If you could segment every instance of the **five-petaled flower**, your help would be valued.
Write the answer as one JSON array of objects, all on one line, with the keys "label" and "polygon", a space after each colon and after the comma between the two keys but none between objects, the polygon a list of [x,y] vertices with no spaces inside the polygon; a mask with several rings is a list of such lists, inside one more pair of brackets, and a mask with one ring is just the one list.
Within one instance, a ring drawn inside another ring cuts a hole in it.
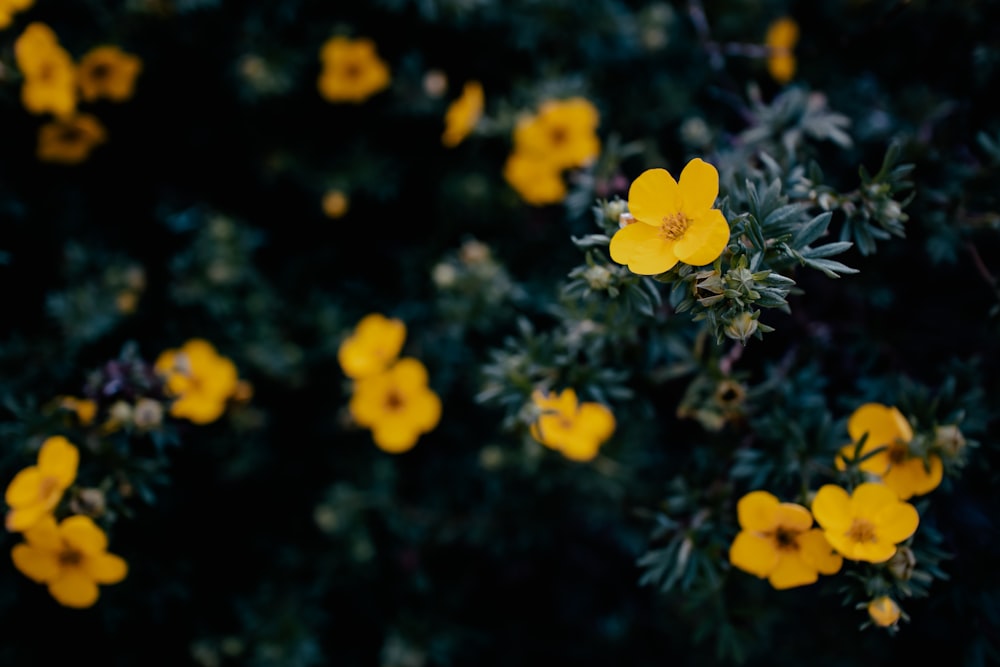
[{"label": "five-petaled flower", "polygon": [[806,508],[794,503],[781,502],[771,493],[759,490],[744,495],[737,504],[738,519],[741,529],[730,546],[729,559],[733,566],[767,580],[776,589],[786,589],[815,583],[820,573],[828,575],[837,573],[842,565],[842,557],[833,550],[820,529],[813,527],[813,517]]},{"label": "five-petaled flower", "polygon": [[357,424],[371,430],[374,442],[381,449],[389,453],[401,453],[413,448],[421,435],[432,430],[439,422],[442,408],[440,398],[429,388],[427,370],[419,360],[412,358],[403,358],[382,372],[357,378],[349,405],[350,413]]},{"label": "five-petaled flower", "polygon": [[719,177],[716,167],[696,157],[682,169],[679,183],[663,168],[647,169],[631,184],[628,195],[629,212],[635,221],[617,230],[610,242],[609,251],[612,259],[619,264],[626,264],[633,273],[644,275],[656,275],[671,269],[678,261],[697,266],[710,264],[721,255],[730,238],[730,227],[722,212],[713,206],[719,192]]},{"label": "five-petaled flower", "polygon": [[219,354],[211,343],[204,339],[194,338],[185,342],[181,348],[164,350],[159,356],[154,365],[155,370],[164,377],[166,389],[173,398],[169,413],[175,417],[187,419],[198,424],[206,424],[217,420],[223,413],[239,385],[239,378],[235,364],[229,359]]},{"label": "five-petaled flower", "polygon": [[913,505],[900,500],[895,492],[884,484],[868,482],[858,485],[850,495],[844,488],[831,484],[825,485],[818,490],[812,503],[812,512],[817,522],[821,526],[830,545],[846,558],[857,561],[880,563],[889,560],[897,552],[897,545],[912,536],[919,523],[919,514]]},{"label": "five-petaled flower", "polygon": [[[847,428],[853,444],[866,438],[857,456],[861,457],[872,454],[857,464],[862,471],[878,477],[904,501],[915,495],[923,495],[938,487],[943,477],[943,462],[938,454],[930,454],[925,464],[924,457],[911,453],[909,444],[913,439],[913,432],[910,425],[897,408],[875,403],[866,403],[855,410],[849,418]],[[837,468],[845,469],[845,460],[850,460],[857,445],[849,444],[842,448],[836,460]]]},{"label": "five-petaled flower", "polygon": [[540,443],[563,454],[567,458],[577,461],[587,461],[595,458],[601,445],[610,438],[616,428],[616,421],[612,412],[603,404],[595,402],[579,402],[575,390],[568,388],[554,395],[536,389],[532,395],[532,402],[540,412],[539,416],[530,426],[531,435]]},{"label": "five-petaled flower", "polygon": [[76,113],[63,117],[57,118],[39,127],[36,155],[40,161],[70,165],[81,163],[87,159],[95,147],[104,143],[107,139],[107,133],[103,125],[95,116],[85,113]]},{"label": "five-petaled flower", "polygon": [[14,42],[14,52],[17,65],[24,78],[21,90],[22,103],[27,111],[38,114],[50,112],[58,116],[70,115],[75,109],[77,101],[76,92],[77,87],[76,68],[71,55],[61,46],[55,33],[48,25],[40,22],[31,22]]},{"label": "five-petaled flower", "polygon": [[142,62],[140,58],[124,51],[116,45],[102,45],[89,50],[79,61],[77,72],[80,95],[85,101],[92,101],[103,98],[116,102],[121,102],[129,99],[133,93],[136,79],[142,68]]},{"label": "five-petaled flower", "polygon": [[10,508],[6,516],[5,524],[8,531],[23,531],[34,525],[44,516],[52,512],[61,500],[66,489],[75,481],[79,462],[79,450],[63,436],[51,436],[44,441],[38,452],[36,464],[23,469],[14,476],[6,489],[5,501]]},{"label": "five-petaled flower", "polygon": [[402,349],[406,335],[406,324],[399,319],[387,317],[379,313],[371,313],[362,318],[350,336],[345,338],[338,349],[338,361],[345,375],[350,378],[357,379],[382,372],[397,359]]},{"label": "five-petaled flower", "polygon": [[335,36],[328,39],[321,47],[320,56],[322,67],[317,83],[319,92],[324,99],[331,102],[343,102],[360,103],[389,86],[391,79],[389,68],[378,55],[374,42],[366,38],[353,39],[343,36]]},{"label": "five-petaled flower", "polygon": [[898,604],[892,598],[883,595],[870,601],[867,607],[868,612],[871,619],[876,625],[883,627],[891,627],[897,624],[901,615],[901,610]]},{"label": "five-petaled flower", "polygon": [[121,557],[107,552],[107,536],[90,517],[83,515],[70,516],[58,524],[52,515],[47,515],[24,533],[25,542],[13,546],[11,557],[16,568],[33,581],[46,584],[51,595],[62,605],[75,608],[91,607],[99,597],[98,584],[112,584],[120,582],[127,574],[127,564]]},{"label": "five-petaled flower", "polygon": [[451,103],[445,112],[445,127],[441,139],[443,145],[447,147],[454,147],[463,141],[472,131],[482,116],[484,105],[484,94],[482,85],[477,81],[469,81],[464,85],[462,95]]}]

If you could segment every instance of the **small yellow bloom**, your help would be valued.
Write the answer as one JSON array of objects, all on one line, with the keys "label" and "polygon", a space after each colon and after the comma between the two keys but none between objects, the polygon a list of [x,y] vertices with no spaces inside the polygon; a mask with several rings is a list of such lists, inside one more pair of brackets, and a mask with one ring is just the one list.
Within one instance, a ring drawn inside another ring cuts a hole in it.
[{"label": "small yellow bloom", "polygon": [[335,36],[327,40],[320,49],[320,57],[322,68],[317,84],[322,97],[331,102],[345,102],[360,103],[389,86],[391,79],[389,68],[378,55],[374,44],[370,39],[364,38],[353,39],[341,36]]},{"label": "small yellow bloom", "polygon": [[127,564],[121,557],[107,552],[107,536],[90,517],[82,515],[70,516],[57,525],[53,515],[46,515],[35,525],[24,532],[25,542],[14,546],[10,555],[17,569],[33,581],[46,584],[51,595],[64,607],[83,608],[92,606],[99,597],[98,584],[114,584],[124,579],[128,570]]},{"label": "small yellow bloom", "polygon": [[76,108],[76,69],[71,56],[59,43],[57,37],[50,27],[43,23],[33,22],[27,26],[20,36],[15,40],[14,49],[17,65],[24,77],[21,91],[22,105],[30,112],[38,114],[50,112],[58,116],[70,115]]},{"label": "small yellow bloom", "polygon": [[[908,445],[913,439],[913,429],[897,408],[875,403],[868,403],[857,408],[848,420],[848,432],[854,444],[868,434],[859,456],[884,448],[859,464],[861,470],[879,477],[884,484],[897,493],[900,499],[906,500],[915,495],[923,495],[938,487],[943,478],[943,464],[940,456],[933,454],[928,457],[929,468],[921,457],[912,455]],[[842,448],[835,462],[839,469],[845,469],[844,459],[852,457],[855,447],[853,443]]]},{"label": "small yellow bloom", "polygon": [[892,599],[887,596],[881,596],[869,602],[867,609],[871,619],[877,625],[883,627],[890,627],[896,625],[900,618],[901,614],[901,610],[898,604]]},{"label": "small yellow bloom", "polygon": [[768,580],[775,589],[785,589],[816,583],[819,573],[828,575],[837,573],[842,565],[842,557],[835,553],[820,529],[813,527],[813,517],[806,508],[793,503],[781,502],[773,495],[765,491],[753,491],[743,496],[737,504],[738,519],[741,529],[732,543],[729,554],[730,563],[742,570]]},{"label": "small yellow bloom", "polygon": [[536,206],[559,203],[564,200],[567,194],[567,189],[560,170],[545,157],[515,151],[508,156],[503,172],[504,178],[526,203]]},{"label": "small yellow bloom", "polygon": [[768,28],[765,39],[765,43],[770,52],[767,62],[768,71],[774,80],[782,85],[788,82],[794,77],[797,63],[794,53],[794,48],[799,38],[799,28],[797,22],[789,17],[782,17],[773,22]]},{"label": "small yellow bloom", "polygon": [[893,490],[880,483],[862,483],[850,495],[840,486],[828,484],[820,488],[812,502],[812,514],[823,529],[828,542],[844,557],[852,560],[879,563],[889,560],[897,551],[897,544],[911,537],[919,524],[919,514],[912,504],[901,501]]},{"label": "small yellow bloom", "polygon": [[357,425],[371,429],[374,442],[383,451],[394,454],[407,451],[414,446],[421,435],[430,431],[439,423],[442,407],[439,397],[429,388],[426,368],[419,360],[412,358],[402,358],[386,370],[372,375],[366,375],[355,380],[353,394],[349,402],[349,410]]},{"label": "small yellow bloom", "polygon": [[14,532],[22,531],[34,525],[44,516],[51,513],[61,500],[66,489],[75,481],[79,460],[79,450],[63,436],[51,436],[44,441],[38,452],[36,465],[30,466],[17,473],[7,487],[5,494],[5,501],[9,507],[5,522],[7,530]]},{"label": "small yellow bloom", "polygon": [[214,346],[202,338],[189,339],[180,349],[168,349],[160,354],[153,368],[164,377],[168,393],[176,399],[171,403],[170,414],[178,418],[184,418],[198,424],[205,424],[215,421],[222,415],[238,386],[239,379],[235,364],[229,359],[218,354]]},{"label": "small yellow bloom", "polygon": [[326,192],[322,199],[322,209],[325,215],[332,219],[337,219],[343,217],[348,211],[350,202],[346,193],[338,189],[331,189]]},{"label": "small yellow bloom", "polygon": [[647,169],[630,186],[628,198],[629,211],[636,222],[620,228],[612,237],[609,248],[611,259],[620,264],[626,264],[634,274],[655,275],[667,271],[679,261],[695,266],[709,265],[722,254],[730,238],[729,224],[720,210],[712,208],[718,195],[719,185],[718,170],[710,164],[696,157],[683,168],[679,184],[665,168]]},{"label": "small yellow bloom", "polygon": [[23,11],[29,8],[34,4],[34,0],[0,0],[0,29],[4,29],[10,26],[13,20],[15,14]]},{"label": "small yellow bloom", "polygon": [[473,130],[483,114],[484,104],[484,94],[482,86],[478,81],[469,81],[465,85],[461,96],[451,103],[445,112],[445,127],[441,139],[443,145],[447,147],[454,147],[463,141]]},{"label": "small yellow bloom", "polygon": [[88,102],[102,98],[117,102],[128,100],[133,94],[136,79],[142,69],[142,62],[139,57],[125,52],[117,46],[111,45],[97,46],[87,52],[80,60],[77,71],[78,81],[81,97]]},{"label": "small yellow bloom", "polygon": [[553,396],[536,389],[532,395],[532,402],[542,413],[530,427],[531,434],[538,442],[561,453],[568,458],[577,461],[588,461],[595,458],[601,445],[610,438],[616,427],[615,415],[605,406],[596,402],[579,402],[573,388],[568,388]]},{"label": "small yellow bloom", "polygon": [[80,113],[60,118],[44,124],[39,128],[38,143],[36,153],[40,161],[69,165],[81,163],[87,159],[94,148],[104,143],[108,137],[104,127],[96,117],[90,114]]},{"label": "small yellow bloom", "polygon": [[599,121],[598,111],[591,102],[579,96],[564,100],[549,100],[543,103],[536,114],[519,120],[514,131],[514,151],[543,159],[558,170],[586,166],[599,156],[601,144],[596,132]]},{"label": "small yellow bloom", "polygon": [[60,407],[75,413],[76,417],[80,424],[86,426],[91,424],[97,412],[97,404],[94,400],[88,399],[82,399],[70,396],[62,396],[59,401]]},{"label": "small yellow bloom", "polygon": [[406,335],[406,324],[399,319],[386,317],[379,313],[372,313],[362,318],[351,335],[342,342],[338,350],[338,360],[345,375],[353,379],[357,379],[382,372],[397,359],[402,349]]}]

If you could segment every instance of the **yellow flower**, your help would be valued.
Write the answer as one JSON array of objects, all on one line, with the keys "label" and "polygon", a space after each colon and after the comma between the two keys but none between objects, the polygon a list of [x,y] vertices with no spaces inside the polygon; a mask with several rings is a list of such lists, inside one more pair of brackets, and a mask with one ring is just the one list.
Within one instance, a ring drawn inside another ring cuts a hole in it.
[{"label": "yellow flower", "polygon": [[364,101],[374,94],[388,87],[391,79],[388,67],[378,55],[374,43],[368,38],[351,39],[343,36],[334,36],[325,42],[320,51],[322,69],[318,79],[318,88],[322,97],[331,102],[348,102],[359,103]]},{"label": "yellow flower", "polygon": [[338,189],[331,189],[326,192],[322,199],[322,209],[325,215],[331,219],[335,219],[343,217],[349,209],[349,199],[346,193]]},{"label": "yellow flower", "polygon": [[419,360],[412,358],[402,358],[385,371],[359,378],[355,381],[353,394],[349,403],[349,410],[357,425],[371,429],[375,444],[384,451],[390,453],[402,453],[412,448],[422,434],[429,432],[439,423],[442,407],[439,397],[428,387],[428,377],[426,369]]},{"label": "yellow flower", "polygon": [[80,424],[86,426],[91,424],[96,415],[98,406],[94,400],[88,399],[82,399],[71,396],[62,396],[59,401],[60,407],[75,413],[76,417]]},{"label": "yellow flower", "polygon": [[536,114],[519,120],[514,131],[514,152],[542,158],[557,170],[584,166],[595,160],[600,151],[600,141],[596,133],[599,117],[598,111],[590,101],[580,97],[563,100],[550,100],[543,103]]},{"label": "yellow flower", "polygon": [[4,29],[10,26],[13,20],[14,14],[25,10],[33,6],[34,0],[0,0],[0,29]]},{"label": "yellow flower", "polygon": [[792,79],[795,73],[797,63],[793,51],[799,37],[799,28],[797,23],[789,17],[782,17],[773,22],[769,27],[766,34],[765,43],[771,53],[767,59],[767,69],[774,80],[781,84],[785,84]]},{"label": "yellow flower", "polygon": [[898,604],[892,599],[887,596],[881,596],[869,602],[867,609],[871,619],[877,625],[883,627],[890,627],[895,625],[898,621],[901,615],[901,610]]},{"label": "yellow flower", "polygon": [[70,516],[57,525],[53,515],[47,515],[34,526],[24,532],[25,542],[14,546],[10,555],[17,569],[33,581],[46,584],[51,595],[63,606],[78,608],[91,607],[99,597],[98,584],[114,584],[124,579],[128,569],[127,564],[121,557],[107,552],[107,537],[89,516],[81,515]]},{"label": "yellow flower", "polygon": [[117,46],[111,45],[97,46],[87,52],[80,60],[77,73],[81,97],[88,102],[103,98],[116,102],[125,101],[132,96],[136,79],[142,68],[142,62],[139,57],[125,52]]},{"label": "yellow flower", "polygon": [[39,130],[36,154],[38,159],[42,161],[69,165],[81,163],[88,158],[93,149],[106,141],[107,135],[104,127],[96,117],[90,114],[78,113],[51,121],[42,125]]},{"label": "yellow flower", "polygon": [[919,514],[911,504],[901,501],[891,489],[880,483],[862,483],[850,495],[840,486],[828,484],[820,488],[812,502],[812,512],[817,522],[823,529],[828,542],[843,556],[852,560],[879,563],[889,560],[897,551],[897,544],[909,538],[915,531],[919,523]]},{"label": "yellow flower", "polygon": [[174,417],[187,419],[198,424],[206,424],[214,421],[222,415],[230,398],[237,389],[239,379],[236,367],[231,360],[218,354],[214,346],[204,339],[196,338],[187,341],[180,349],[168,349],[160,354],[154,365],[155,370],[164,377],[168,393],[175,397],[169,412]]},{"label": "yellow flower", "polygon": [[806,508],[793,503],[781,502],[773,495],[765,491],[753,491],[743,496],[737,504],[738,519],[741,529],[732,543],[729,554],[730,561],[735,567],[762,578],[766,577],[775,589],[784,589],[816,583],[819,573],[830,575],[839,571],[842,565],[842,557],[835,553],[819,528],[813,528],[813,517]]},{"label": "yellow flower", "polygon": [[530,427],[531,434],[538,442],[561,453],[568,458],[577,461],[587,461],[595,458],[601,445],[614,433],[616,422],[613,413],[605,406],[596,402],[585,402],[579,403],[575,392],[571,387],[558,394],[550,395],[536,389],[532,395],[532,402],[542,413]]},{"label": "yellow flower", "polygon": [[61,116],[71,114],[76,109],[76,72],[72,57],[59,43],[57,37],[50,27],[43,23],[33,21],[14,42],[15,57],[18,67],[24,76],[21,92],[23,106],[30,112],[38,114],[49,112]]},{"label": "yellow flower", "polygon": [[341,344],[338,350],[338,360],[345,375],[353,379],[357,379],[382,372],[396,360],[402,349],[406,334],[406,325],[401,320],[387,317],[378,313],[372,313],[362,318],[353,331]]},{"label": "yellow flower", "polygon": [[441,139],[443,146],[452,147],[456,146],[468,136],[475,127],[482,115],[484,107],[484,94],[482,86],[478,81],[469,81],[465,85],[461,96],[451,103],[445,112],[445,127]]},{"label": "yellow flower", "polygon": [[[863,436],[868,435],[858,456],[864,455],[880,448],[884,449],[859,464],[860,469],[878,477],[903,500],[927,493],[939,486],[943,477],[943,464],[940,456],[933,454],[928,457],[929,468],[922,457],[912,455],[908,446],[913,439],[913,429],[897,408],[875,403],[867,403],[855,410],[848,421],[848,432],[853,443],[860,441]],[[839,469],[845,469],[844,459],[851,459],[856,445],[850,444],[843,447],[835,462]]]},{"label": "yellow flower", "polygon": [[75,481],[79,460],[79,450],[63,436],[52,436],[45,440],[38,452],[36,465],[25,468],[16,474],[7,487],[5,494],[5,500],[10,509],[7,513],[5,523],[8,531],[22,531],[37,523],[42,517],[52,512],[58,504],[66,489]]},{"label": "yellow flower", "polygon": [[508,156],[503,173],[505,179],[526,203],[536,206],[559,203],[565,199],[567,191],[560,169],[556,167],[543,156],[537,156],[516,151]]},{"label": "yellow flower", "polygon": [[708,265],[720,256],[728,243],[730,235],[729,224],[720,210],[712,208],[719,191],[719,174],[713,165],[696,158],[686,165],[681,174],[679,183],[665,170],[660,168],[645,170],[630,186],[628,198],[629,211],[635,222],[619,229],[611,239],[609,250],[612,259],[619,264],[626,264],[633,273],[644,275],[660,274],[670,269],[679,261],[695,266]]}]

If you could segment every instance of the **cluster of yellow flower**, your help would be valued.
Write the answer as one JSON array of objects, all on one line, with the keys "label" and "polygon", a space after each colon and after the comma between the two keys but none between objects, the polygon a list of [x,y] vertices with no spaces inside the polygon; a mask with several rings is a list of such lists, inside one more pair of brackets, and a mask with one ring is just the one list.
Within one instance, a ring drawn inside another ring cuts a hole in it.
[{"label": "cluster of yellow flower", "polygon": [[362,318],[353,331],[341,344],[338,350],[338,360],[345,375],[353,381],[353,394],[349,402],[349,411],[355,423],[370,430],[375,444],[385,452],[396,454],[407,451],[414,447],[420,436],[434,429],[439,422],[442,408],[440,398],[428,386],[428,373],[423,363],[412,357],[399,358],[406,336],[406,326],[401,320],[373,312]]},{"label": "cluster of yellow flower", "polygon": [[540,413],[537,419],[530,426],[531,435],[540,443],[563,454],[566,458],[577,461],[588,461],[595,458],[601,445],[610,438],[615,429],[616,423],[613,413],[603,404],[595,402],[579,402],[575,390],[568,388],[554,395],[536,389],[532,395],[532,403]]},{"label": "cluster of yellow flower", "polygon": [[71,55],[59,42],[58,37],[47,24],[32,21],[14,42],[15,61],[23,77],[21,97],[24,108],[34,114],[51,113],[55,119],[42,125],[39,130],[37,156],[40,160],[68,164],[83,162],[96,146],[106,141],[107,133],[102,123],[92,114],[77,111],[78,101],[93,102],[102,98],[117,103],[132,97],[135,80],[143,66],[140,59],[112,45],[99,46],[90,50],[75,64]]},{"label": "cluster of yellow flower", "polygon": [[774,80],[781,84],[787,83],[794,77],[797,65],[794,48],[799,38],[799,28],[797,22],[789,17],[781,17],[770,24],[765,37],[765,44],[769,52],[766,62],[768,71]]},{"label": "cluster of yellow flower", "polygon": [[[756,490],[744,495],[736,505],[740,530],[730,547],[729,560],[735,567],[768,580],[775,589],[785,589],[815,583],[819,574],[836,574],[845,560],[886,565],[901,554],[908,558],[909,548],[900,545],[914,535],[919,523],[918,510],[906,500],[933,491],[942,482],[943,466],[940,454],[931,452],[918,453],[910,450],[914,435],[911,426],[897,408],[877,403],[867,403],[854,410],[848,421],[848,432],[852,441],[838,453],[836,468],[842,471],[853,465],[862,472],[864,480],[850,492],[836,484],[825,484],[813,496],[810,509],[794,503],[782,502],[766,491]],[[902,613],[898,603],[887,594],[873,596],[867,607],[872,622],[882,627],[895,627]]]}]

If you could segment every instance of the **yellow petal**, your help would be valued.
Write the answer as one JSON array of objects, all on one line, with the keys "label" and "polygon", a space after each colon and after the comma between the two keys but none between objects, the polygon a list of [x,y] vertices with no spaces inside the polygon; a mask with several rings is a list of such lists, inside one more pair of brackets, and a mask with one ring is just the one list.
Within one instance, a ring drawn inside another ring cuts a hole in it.
[{"label": "yellow petal", "polygon": [[816,520],[823,528],[833,532],[845,532],[851,525],[853,518],[850,512],[850,498],[844,489],[836,485],[828,484],[821,487],[817,492],[811,505],[811,511]]},{"label": "yellow petal", "polygon": [[729,550],[729,560],[733,566],[762,578],[768,575],[778,563],[779,555],[773,540],[761,537],[751,532],[743,531],[736,536]]},{"label": "yellow petal", "polygon": [[778,525],[787,530],[798,532],[804,532],[810,529],[813,524],[813,518],[810,511],[796,503],[780,503],[775,509],[775,518]]},{"label": "yellow petal", "polygon": [[84,557],[81,565],[88,576],[95,581],[102,584],[111,584],[118,583],[126,577],[128,570],[127,562],[117,555],[106,553],[100,553]]},{"label": "yellow petal", "polygon": [[63,547],[62,539],[54,517],[50,514],[46,514],[39,519],[34,524],[24,531],[24,538],[31,546],[56,553],[60,552]]},{"label": "yellow petal", "polygon": [[904,461],[893,464],[882,477],[882,482],[896,493],[901,500],[906,500],[915,495],[922,495],[936,488],[943,479],[943,466],[939,457],[933,455],[930,459],[930,471],[925,467],[923,459],[919,457],[911,457]]},{"label": "yellow petal", "polygon": [[609,247],[610,256],[617,263],[627,265],[632,272],[641,275],[655,275],[665,272],[674,266],[678,260],[673,248],[675,242],[661,237],[659,229],[647,224],[634,223],[621,228],[613,235]]},{"label": "yellow petal", "polygon": [[5,502],[12,507],[18,507],[34,504],[39,501],[43,477],[37,466],[30,466],[18,472],[10,482],[5,493]]},{"label": "yellow petal", "polygon": [[430,390],[424,390],[412,396],[409,405],[408,415],[414,427],[422,433],[430,431],[439,423],[442,410],[442,405],[438,396]]},{"label": "yellow petal", "polygon": [[37,548],[25,543],[21,543],[14,546],[11,552],[11,557],[16,568],[23,574],[37,583],[43,583],[56,577],[61,572],[57,553]]},{"label": "yellow petal", "polygon": [[778,562],[768,577],[770,583],[776,589],[781,590],[815,583],[818,579],[817,570],[808,563],[796,552],[779,552]]},{"label": "yellow petal", "polygon": [[778,525],[777,516],[779,501],[774,495],[766,491],[758,490],[746,494],[737,502],[737,514],[739,524],[745,531],[770,532],[776,529]]},{"label": "yellow petal", "polygon": [[75,608],[84,608],[92,606],[98,599],[99,591],[95,582],[89,578],[78,568],[65,569],[62,574],[50,582],[48,588],[50,593],[58,602],[64,606]]},{"label": "yellow petal", "polygon": [[428,382],[428,374],[426,368],[423,363],[416,359],[407,357],[399,360],[391,369],[393,380],[400,388],[407,389],[426,386]]},{"label": "yellow petal", "polygon": [[577,426],[580,431],[587,434],[599,443],[607,439],[613,434],[616,424],[613,413],[604,405],[592,402],[586,402],[580,405],[577,417]]},{"label": "yellow petal", "polygon": [[872,520],[882,510],[899,502],[896,493],[882,483],[867,482],[856,487],[851,497],[850,506],[850,516]]},{"label": "yellow petal", "polygon": [[711,264],[723,253],[730,239],[730,227],[721,211],[717,209],[710,209],[699,218],[692,219],[689,226],[681,238],[677,239],[673,247],[674,252],[679,260],[693,266],[700,266]]},{"label": "yellow petal", "polygon": [[62,489],[67,488],[76,478],[79,459],[79,453],[77,447],[72,444],[63,436],[53,436],[46,439],[38,452],[38,468],[44,476],[56,479]]},{"label": "yellow petal", "polygon": [[898,438],[905,442],[912,440],[913,434],[910,426],[898,409],[878,403],[868,403],[857,408],[848,420],[848,432],[853,442],[858,442],[864,434],[868,434],[865,447],[866,452],[879,446],[890,444]]},{"label": "yellow petal", "polygon": [[629,189],[628,200],[629,211],[636,220],[658,228],[662,223],[664,217],[671,216],[681,211],[682,202],[680,189],[676,181],[664,168],[653,168],[645,171],[633,181]]},{"label": "yellow petal", "polygon": [[895,545],[909,538],[916,530],[919,524],[919,514],[913,505],[903,502],[897,501],[882,508],[873,518],[878,539]]},{"label": "yellow petal", "polygon": [[812,529],[796,537],[802,558],[821,573],[827,575],[834,574],[841,569],[843,560],[842,556],[836,552],[827,540],[821,529]]},{"label": "yellow petal", "polygon": [[[28,505],[10,510],[5,517],[5,526],[8,531],[13,532],[21,532],[26,530],[37,524],[42,518],[50,514],[53,510],[54,504],[44,503],[35,503],[37,504]],[[54,498],[58,501],[58,495]]]},{"label": "yellow petal", "polygon": [[896,552],[897,548],[895,544],[889,541],[880,540],[875,542],[854,543],[850,554],[845,554],[846,557],[855,560],[874,563],[881,563],[890,559]]},{"label": "yellow petal", "polygon": [[584,462],[595,459],[601,443],[591,437],[582,436],[578,435],[563,445],[560,450],[565,457],[575,461]]},{"label": "yellow petal", "polygon": [[699,218],[712,208],[718,195],[719,185],[719,177],[717,169],[712,165],[696,157],[687,163],[681,174],[679,184],[682,201],[681,211],[691,218]]},{"label": "yellow petal", "polygon": [[72,547],[87,555],[99,554],[105,551],[107,547],[107,538],[103,530],[97,526],[90,517],[83,515],[73,515],[63,520],[59,525],[59,531],[63,540]]},{"label": "yellow petal", "polygon": [[396,420],[386,420],[375,425],[372,430],[372,436],[376,445],[385,452],[394,454],[402,453],[411,449],[416,445],[420,434],[407,423]]}]

